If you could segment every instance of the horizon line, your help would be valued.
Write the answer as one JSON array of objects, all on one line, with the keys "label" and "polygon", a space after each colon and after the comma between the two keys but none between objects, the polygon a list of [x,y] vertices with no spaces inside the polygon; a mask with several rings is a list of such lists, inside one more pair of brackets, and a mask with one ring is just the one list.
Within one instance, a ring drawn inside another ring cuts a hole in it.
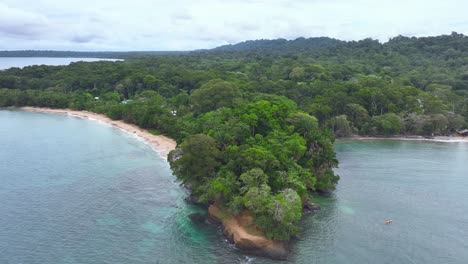
[{"label": "horizon line", "polygon": [[396,36],[390,38],[386,41],[383,41],[369,37],[357,40],[345,40],[326,36],[314,37],[302,37],[304,36],[293,38],[276,38],[270,39],[266,38],[252,39],[243,40],[235,43],[230,43],[222,45],[217,46],[212,48],[205,48],[186,50],[114,50],[116,51],[108,50],[89,50],[85,51],[75,50],[55,50],[49,49],[39,50],[32,49],[10,50],[0,50],[0,52],[21,52],[19,51],[28,52],[64,52],[87,53],[130,53],[134,52],[139,53],[164,52],[186,52],[203,51],[212,50],[220,47],[229,46],[233,46],[247,42],[264,41],[284,40],[287,41],[295,41],[299,39],[318,39],[325,38],[338,41],[347,43],[358,42],[366,40],[378,41],[381,45],[387,43],[393,39],[400,37],[413,39],[428,38],[432,38],[444,36],[448,36],[457,35],[465,37],[467,36],[462,33],[459,33],[452,30],[450,34],[429,35],[421,36],[409,36],[400,34]]}]

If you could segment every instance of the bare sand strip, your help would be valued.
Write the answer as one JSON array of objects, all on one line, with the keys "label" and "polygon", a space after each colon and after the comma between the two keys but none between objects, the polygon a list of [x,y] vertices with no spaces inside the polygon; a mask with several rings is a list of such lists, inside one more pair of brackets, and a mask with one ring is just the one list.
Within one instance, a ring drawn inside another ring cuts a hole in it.
[{"label": "bare sand strip", "polygon": [[383,140],[398,140],[417,141],[438,142],[443,142],[452,143],[463,142],[468,143],[468,137],[454,136],[435,136],[430,138],[426,138],[422,136],[407,136],[385,137],[375,137],[351,136],[353,137],[342,138],[340,139],[346,140],[344,139],[363,140],[376,140],[374,139]]},{"label": "bare sand strip", "polygon": [[87,111],[80,111],[68,109],[54,109],[50,108],[28,107],[21,107],[20,109],[25,111],[49,113],[62,114],[95,120],[107,123],[115,127],[123,130],[129,133],[141,138],[157,152],[161,155],[160,156],[166,159],[169,152],[176,148],[177,143],[172,139],[162,135],[154,135],[150,133],[146,130],[139,127],[133,124],[128,124],[121,120],[113,120],[104,115],[91,112]]}]

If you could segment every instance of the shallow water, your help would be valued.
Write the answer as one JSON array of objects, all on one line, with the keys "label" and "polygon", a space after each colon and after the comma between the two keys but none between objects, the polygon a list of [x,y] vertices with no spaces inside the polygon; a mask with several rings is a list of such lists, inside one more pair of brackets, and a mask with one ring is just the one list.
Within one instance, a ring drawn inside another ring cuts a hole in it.
[{"label": "shallow water", "polygon": [[[0,111],[0,257],[0,263],[233,263],[285,263],[243,255],[227,243],[218,228],[191,220],[190,215],[205,210],[184,204],[185,192],[175,181],[166,162],[148,146],[134,136],[102,123],[70,116],[14,111]],[[306,215],[301,224],[303,228],[302,237],[293,243],[289,263],[467,263],[468,254],[468,143],[440,143],[401,141],[364,141],[339,141],[336,145],[341,166],[337,171],[341,176],[340,184],[332,196],[319,198],[322,210],[315,214]],[[384,225],[384,219],[394,219],[391,225]]]},{"label": "shallow water", "polygon": [[26,66],[37,65],[50,65],[54,66],[63,65],[67,65],[73,62],[82,61],[88,62],[99,61],[103,60],[106,61],[116,61],[116,59],[112,59],[90,58],[59,58],[37,57],[0,57],[0,70],[7,69],[13,67],[17,67],[22,68]]}]

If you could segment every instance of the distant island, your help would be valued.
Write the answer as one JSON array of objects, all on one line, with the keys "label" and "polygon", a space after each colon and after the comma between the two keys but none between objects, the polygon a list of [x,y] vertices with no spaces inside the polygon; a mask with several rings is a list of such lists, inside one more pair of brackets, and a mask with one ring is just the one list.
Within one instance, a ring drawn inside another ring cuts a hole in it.
[{"label": "distant island", "polygon": [[[79,62],[66,66],[33,66],[0,71],[0,107],[13,107],[29,106],[86,110],[139,126],[155,134],[163,134],[177,141],[178,147],[169,153],[168,160],[175,176],[191,193],[188,201],[207,207],[212,216],[223,224],[227,235],[239,248],[252,253],[282,259],[287,257],[287,242],[302,232],[298,224],[305,211],[316,209],[314,197],[334,190],[339,178],[332,169],[339,165],[334,152],[334,137],[348,137],[352,135],[375,136],[418,135],[430,137],[438,135],[453,135],[467,127],[468,107],[468,37],[457,33],[421,38],[398,36],[385,43],[370,39],[349,42],[328,38],[258,40],[206,50],[177,53],[88,53],[93,57],[126,58],[119,62]],[[76,54],[48,51],[23,51],[23,55],[46,54]],[[0,56],[19,53],[0,52]]]},{"label": "distant island", "polygon": [[4,50],[0,50],[0,57],[38,57],[61,58],[99,58],[118,59],[135,58],[139,57],[159,55],[168,54],[176,54],[185,53],[182,51],[124,51],[120,52],[112,51],[100,51],[96,52],[84,51],[64,51],[42,50]]}]

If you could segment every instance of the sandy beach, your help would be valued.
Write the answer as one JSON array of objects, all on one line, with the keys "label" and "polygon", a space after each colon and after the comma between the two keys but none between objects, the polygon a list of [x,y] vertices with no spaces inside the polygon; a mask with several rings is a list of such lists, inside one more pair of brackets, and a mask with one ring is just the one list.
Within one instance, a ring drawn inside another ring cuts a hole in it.
[{"label": "sandy beach", "polygon": [[418,141],[439,142],[455,143],[460,142],[467,142],[468,144],[468,137],[454,136],[435,136],[431,138],[426,138],[422,136],[418,136],[414,135],[415,136],[406,136],[384,137],[372,137],[354,136],[346,138],[340,138],[343,139],[364,140],[373,140],[377,139],[382,140],[399,140]]},{"label": "sandy beach", "polygon": [[[172,139],[162,135],[154,135],[143,129],[133,124],[128,124],[121,120],[113,120],[104,115],[86,111],[80,111],[69,109],[58,109],[35,107],[21,107],[20,109],[25,111],[51,113],[58,114],[62,114],[95,120],[102,121],[136,136],[141,138],[164,158],[167,158],[168,153],[177,147],[177,143]],[[426,138],[422,136],[411,135],[407,136],[384,137],[356,136],[358,135],[349,137],[337,139],[341,140],[351,139],[356,140],[373,140],[377,139],[384,140],[406,140],[419,141],[442,142],[454,143],[459,142],[468,142],[468,137],[454,136],[449,137],[447,136],[435,136],[432,138]]]},{"label": "sandy beach", "polygon": [[128,124],[121,120],[113,120],[104,115],[90,112],[88,111],[80,111],[68,109],[54,109],[50,108],[28,107],[21,107],[20,109],[25,111],[36,112],[52,113],[57,114],[62,114],[95,120],[107,123],[115,127],[123,130],[129,133],[141,138],[148,144],[166,160],[168,153],[176,147],[176,142],[172,139],[162,135],[154,135],[150,133],[146,130],[139,127],[133,124]]}]

